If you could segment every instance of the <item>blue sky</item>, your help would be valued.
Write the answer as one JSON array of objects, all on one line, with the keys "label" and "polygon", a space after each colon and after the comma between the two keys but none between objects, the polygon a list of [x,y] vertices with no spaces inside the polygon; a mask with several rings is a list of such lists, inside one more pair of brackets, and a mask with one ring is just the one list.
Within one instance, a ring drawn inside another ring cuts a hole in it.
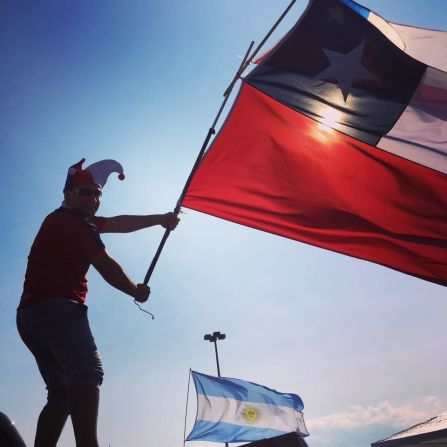
[{"label": "blue sky", "polygon": [[[105,367],[99,426],[101,445],[140,447],[149,445],[170,446],[182,445],[188,368],[215,374],[214,346],[203,340],[203,334],[218,330],[228,335],[219,346],[222,374],[256,382],[282,391],[300,394],[304,402],[310,447],[356,447],[365,445],[447,409],[445,341],[447,301],[444,288],[377,266],[186,210],[178,229],[171,235],[150,283],[153,292],[148,307],[157,317],[152,321],[137,309],[129,298],[109,287],[93,269],[89,272],[89,316]],[[28,445],[32,445],[35,422],[45,399],[44,388],[33,359],[19,339],[15,327],[15,309],[19,300],[29,248],[44,216],[60,204],[67,167],[84,157],[90,162],[113,157],[124,165],[126,181],[109,178],[99,215],[160,213],[172,210],[222,99],[222,96],[251,40],[259,41],[287,5],[288,1],[246,0],[154,0],[108,1],[66,0],[2,0],[0,12],[0,154],[3,168],[0,180],[2,217],[0,232],[0,335],[2,342],[0,368],[0,409],[15,420]],[[132,234],[103,236],[107,248],[135,281],[142,281],[163,232],[159,227]],[[447,3],[443,0],[370,0],[363,3],[390,21],[445,30]],[[300,0],[269,43],[273,44],[294,22],[307,4]],[[59,444],[63,447],[75,445],[69,423]],[[188,428],[192,427],[195,408],[191,393]],[[191,447],[212,445],[194,442]]]}]

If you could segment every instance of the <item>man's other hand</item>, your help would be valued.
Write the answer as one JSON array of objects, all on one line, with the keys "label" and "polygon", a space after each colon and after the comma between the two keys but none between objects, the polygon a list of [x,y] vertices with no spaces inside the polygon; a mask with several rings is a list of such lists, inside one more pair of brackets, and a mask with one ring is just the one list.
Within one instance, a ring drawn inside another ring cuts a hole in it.
[{"label": "man's other hand", "polygon": [[145,302],[148,300],[150,293],[150,289],[148,285],[144,284],[137,284],[136,289],[135,295],[134,296],[135,300],[141,303]]}]

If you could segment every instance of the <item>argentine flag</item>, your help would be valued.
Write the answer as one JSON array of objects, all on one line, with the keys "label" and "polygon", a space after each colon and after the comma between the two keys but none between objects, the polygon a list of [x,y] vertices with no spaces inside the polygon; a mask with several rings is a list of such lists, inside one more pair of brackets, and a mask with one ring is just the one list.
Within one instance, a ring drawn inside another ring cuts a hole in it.
[{"label": "argentine flag", "polygon": [[300,397],[296,394],[280,393],[264,386],[234,378],[220,378],[192,371],[197,395],[197,412],[195,424],[186,441],[199,440],[206,440],[216,442],[249,442],[281,435],[291,432],[296,432],[301,436],[308,436],[302,413],[304,406]]}]

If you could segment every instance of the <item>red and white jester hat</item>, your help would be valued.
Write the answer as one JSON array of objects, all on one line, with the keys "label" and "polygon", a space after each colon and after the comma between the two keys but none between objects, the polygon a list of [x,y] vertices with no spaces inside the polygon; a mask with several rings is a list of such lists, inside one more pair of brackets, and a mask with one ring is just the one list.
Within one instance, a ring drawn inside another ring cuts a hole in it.
[{"label": "red and white jester hat", "polygon": [[118,178],[123,181],[125,177],[122,165],[116,161],[111,159],[99,161],[88,166],[87,168],[83,169],[81,165],[85,162],[84,158],[69,168],[64,189],[69,189],[76,186],[88,184],[95,184],[102,188],[106,183],[109,176],[113,171],[119,174]]}]

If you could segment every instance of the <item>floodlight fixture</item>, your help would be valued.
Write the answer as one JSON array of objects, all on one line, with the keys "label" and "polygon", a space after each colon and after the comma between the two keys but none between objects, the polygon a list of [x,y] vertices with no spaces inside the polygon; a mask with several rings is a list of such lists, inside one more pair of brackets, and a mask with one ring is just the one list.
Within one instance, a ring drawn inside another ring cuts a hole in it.
[{"label": "floodlight fixture", "polygon": [[211,334],[205,334],[204,336],[204,340],[206,341],[213,342],[215,347],[216,362],[217,366],[218,377],[221,377],[220,370],[220,369],[217,346],[217,340],[223,340],[226,338],[226,334],[221,333],[217,331],[216,331]]}]

